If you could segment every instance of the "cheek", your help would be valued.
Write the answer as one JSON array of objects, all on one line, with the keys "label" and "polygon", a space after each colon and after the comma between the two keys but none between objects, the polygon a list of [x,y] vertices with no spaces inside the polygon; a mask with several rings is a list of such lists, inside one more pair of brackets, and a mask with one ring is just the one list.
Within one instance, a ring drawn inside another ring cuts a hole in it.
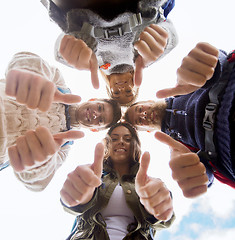
[{"label": "cheek", "polygon": [[128,143],[126,145],[128,153],[130,154],[131,150],[131,145],[132,144]]}]

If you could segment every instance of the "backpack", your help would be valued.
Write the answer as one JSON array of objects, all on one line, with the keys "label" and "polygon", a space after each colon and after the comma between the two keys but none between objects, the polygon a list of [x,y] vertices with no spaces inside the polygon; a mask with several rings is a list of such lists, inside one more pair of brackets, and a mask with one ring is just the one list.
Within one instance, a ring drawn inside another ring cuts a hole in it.
[{"label": "backpack", "polygon": [[164,11],[164,16],[166,19],[168,15],[173,8],[174,8],[175,4],[175,0],[168,0],[162,7],[162,8]]}]

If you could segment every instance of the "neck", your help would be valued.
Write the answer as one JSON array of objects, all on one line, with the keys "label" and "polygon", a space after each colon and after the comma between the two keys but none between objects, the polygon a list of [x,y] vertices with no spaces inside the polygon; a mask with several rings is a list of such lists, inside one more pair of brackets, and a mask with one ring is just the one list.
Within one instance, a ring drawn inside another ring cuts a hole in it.
[{"label": "neck", "polygon": [[78,126],[80,124],[78,120],[78,109],[79,105],[71,105],[69,106],[69,110],[70,122],[71,126]]},{"label": "neck", "polygon": [[121,178],[123,175],[125,175],[129,174],[129,170],[130,170],[129,164],[113,164],[113,166],[115,170]]}]

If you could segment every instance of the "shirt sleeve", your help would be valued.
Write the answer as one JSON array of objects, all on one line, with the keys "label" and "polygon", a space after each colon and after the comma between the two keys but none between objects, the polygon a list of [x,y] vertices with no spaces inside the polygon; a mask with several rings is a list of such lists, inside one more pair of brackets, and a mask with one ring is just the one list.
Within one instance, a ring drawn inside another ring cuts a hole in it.
[{"label": "shirt sleeve", "polygon": [[25,187],[32,191],[38,192],[44,190],[50,182],[58,168],[63,164],[68,155],[69,149],[70,149],[70,145],[66,145],[62,147],[61,147],[59,151],[56,153],[47,161],[42,165],[19,173],[20,172],[15,172],[17,179],[25,185]]}]

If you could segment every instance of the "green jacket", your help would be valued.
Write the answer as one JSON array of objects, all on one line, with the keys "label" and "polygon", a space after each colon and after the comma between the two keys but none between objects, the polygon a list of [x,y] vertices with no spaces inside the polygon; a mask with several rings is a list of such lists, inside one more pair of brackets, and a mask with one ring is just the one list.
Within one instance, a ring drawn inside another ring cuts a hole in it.
[{"label": "green jacket", "polygon": [[109,240],[108,234],[106,230],[106,224],[100,212],[104,208],[106,207],[113,192],[119,181],[123,189],[128,207],[131,209],[135,217],[135,222],[127,226],[128,233],[123,240],[136,240],[153,239],[155,232],[160,229],[167,228],[171,225],[175,218],[174,214],[171,219],[166,222],[158,220],[153,216],[147,212],[142,204],[140,203],[139,198],[135,190],[135,177],[139,167],[139,163],[135,163],[131,168],[130,175],[124,175],[120,180],[115,171],[105,163],[104,168],[104,172],[102,178],[103,184],[96,189],[92,199],[86,204],[73,207],[68,207],[64,205],[65,210],[77,215],[78,213],[80,214],[77,218],[77,223],[75,228],[69,239],[74,240],[82,239],[85,240]]}]

